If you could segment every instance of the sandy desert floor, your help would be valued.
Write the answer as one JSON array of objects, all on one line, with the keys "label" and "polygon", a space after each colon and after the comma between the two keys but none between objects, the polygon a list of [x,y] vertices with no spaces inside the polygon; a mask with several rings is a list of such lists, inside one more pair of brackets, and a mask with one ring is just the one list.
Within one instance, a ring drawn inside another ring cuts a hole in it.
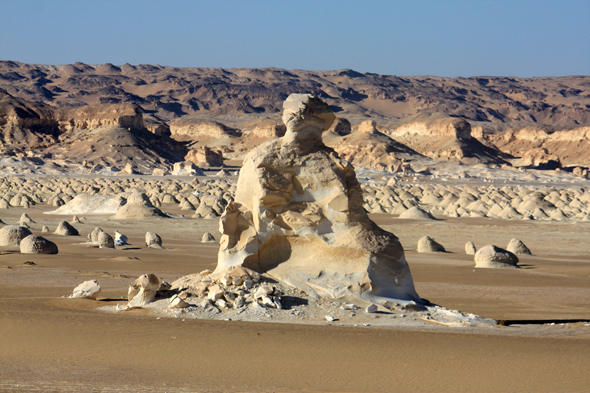
[{"label": "sandy desert floor", "polygon": [[[218,244],[200,244],[204,231],[217,235],[218,220],[184,219],[164,219],[142,222],[115,221],[106,216],[86,216],[83,224],[75,224],[81,237],[44,236],[59,245],[59,255],[26,255],[9,248],[0,248],[0,391],[85,392],[303,392],[427,392],[505,392],[588,391],[590,380],[590,223],[566,223],[498,220],[483,218],[447,218],[436,221],[401,220],[385,214],[372,216],[377,223],[397,235],[404,246],[419,295],[433,303],[486,317],[506,321],[507,326],[456,328],[425,323],[423,327],[338,326],[319,319],[309,324],[158,318],[148,310],[135,310],[117,314],[100,312],[97,308],[124,302],[129,283],[142,274],[151,272],[170,282],[184,275],[215,267]],[[521,269],[474,269],[473,257],[464,254],[464,243],[472,240],[478,248],[490,243],[504,248],[513,236],[522,240],[535,255],[520,258]],[[52,229],[65,217],[42,214],[55,208],[38,204],[31,209],[14,208],[0,211],[0,218],[7,224],[16,224],[24,211],[35,221],[32,232],[39,235],[44,224]],[[77,246],[96,225],[113,234],[116,229],[128,236],[131,245],[110,250]],[[101,301],[61,298],[87,279],[98,279],[103,288]],[[416,254],[416,240],[427,234],[445,246],[447,253]],[[144,235],[149,229],[161,235],[166,250],[145,248]],[[163,211],[182,215],[176,205],[162,205]],[[372,315],[375,321],[386,316]]]}]

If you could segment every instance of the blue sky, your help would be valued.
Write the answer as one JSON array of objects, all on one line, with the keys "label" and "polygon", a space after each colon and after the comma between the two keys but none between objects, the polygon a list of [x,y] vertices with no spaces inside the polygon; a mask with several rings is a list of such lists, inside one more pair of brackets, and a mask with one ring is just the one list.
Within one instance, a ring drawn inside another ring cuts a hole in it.
[{"label": "blue sky", "polygon": [[476,76],[480,75],[529,77],[536,76],[590,75],[590,1],[499,0],[427,1],[371,1],[323,0],[223,1],[79,0],[71,1],[1,0],[0,5],[0,59],[39,64],[66,64],[80,61],[89,64],[156,64],[183,67],[276,67],[288,69],[327,70],[350,68],[358,71],[397,75]]}]

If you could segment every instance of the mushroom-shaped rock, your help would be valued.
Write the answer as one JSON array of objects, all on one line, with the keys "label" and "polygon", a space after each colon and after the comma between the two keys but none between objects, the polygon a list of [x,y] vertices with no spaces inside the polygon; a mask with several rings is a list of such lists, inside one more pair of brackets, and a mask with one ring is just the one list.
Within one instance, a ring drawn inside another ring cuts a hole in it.
[{"label": "mushroom-shaped rock", "polygon": [[91,280],[83,282],[74,289],[72,294],[67,297],[71,298],[82,298],[95,299],[100,292],[101,288],[100,284],[95,280]]},{"label": "mushroom-shaped rock", "polygon": [[216,243],[216,240],[211,233],[206,232],[205,234],[204,232],[202,239],[202,243]]},{"label": "mushroom-shaped rock", "polygon": [[61,221],[58,226],[54,233],[54,234],[58,235],[67,236],[79,236],[79,231],[66,221]]},{"label": "mushroom-shaped rock", "polygon": [[468,255],[475,255],[476,251],[476,248],[473,242],[467,242],[465,245],[465,253]]},{"label": "mushroom-shaped rock", "polygon": [[259,272],[264,272],[277,280],[286,282],[313,295],[340,298],[348,296],[359,297],[376,303],[388,298],[420,302],[400,242],[396,236],[378,227],[368,216],[363,207],[363,193],[352,165],[323,143],[322,132],[329,129],[335,117],[329,106],[318,98],[307,94],[291,94],[284,103],[283,120],[287,129],[284,137],[272,139],[255,148],[245,157],[238,181],[234,201],[228,204],[220,219],[221,236],[217,267],[211,278],[219,276],[231,266],[243,266]]},{"label": "mushroom-shaped rock", "polygon": [[128,242],[128,238],[123,234],[118,231],[115,232],[115,237],[114,244],[115,246],[119,246],[130,245]]},{"label": "mushroom-shaped rock", "polygon": [[146,246],[150,248],[163,249],[161,237],[157,234],[153,232],[146,232],[145,238]]},{"label": "mushroom-shaped rock", "polygon": [[58,254],[58,248],[56,244],[40,236],[35,235],[31,234],[20,241],[20,252],[23,254]]},{"label": "mushroom-shaped rock", "polygon": [[102,231],[98,233],[97,237],[97,241],[99,245],[99,248],[103,248],[114,249],[115,247],[115,242],[112,236],[111,236],[107,233],[103,231]]},{"label": "mushroom-shaped rock", "polygon": [[532,254],[529,248],[520,240],[516,238],[512,238],[514,239],[511,239],[506,249],[506,250],[511,252],[516,255],[532,255]]},{"label": "mushroom-shaped rock", "polygon": [[511,252],[492,245],[487,245],[476,252],[474,257],[475,267],[484,268],[512,268],[517,267],[518,257]]},{"label": "mushroom-shaped rock", "polygon": [[417,247],[417,252],[422,253],[444,252],[446,251],[444,247],[428,236],[425,236],[418,240]]},{"label": "mushroom-shaped rock", "polygon": [[160,281],[156,275],[152,274],[144,274],[134,281],[134,283],[130,285],[128,292],[128,298],[129,302],[126,308],[140,307],[144,306],[153,301],[160,286]]},{"label": "mushroom-shaped rock", "polygon": [[26,237],[32,234],[30,230],[22,226],[12,225],[8,225],[0,229],[0,246],[19,246],[21,241]]},{"label": "mushroom-shaped rock", "polygon": [[414,219],[431,220],[435,220],[435,219],[430,212],[425,211],[417,206],[413,206],[405,211],[399,215],[399,218],[408,219]]}]

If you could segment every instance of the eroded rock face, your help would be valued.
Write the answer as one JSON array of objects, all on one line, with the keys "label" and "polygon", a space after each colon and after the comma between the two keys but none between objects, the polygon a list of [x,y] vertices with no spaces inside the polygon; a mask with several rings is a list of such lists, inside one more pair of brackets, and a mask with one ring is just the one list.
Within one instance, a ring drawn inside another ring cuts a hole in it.
[{"label": "eroded rock face", "polygon": [[396,236],[383,230],[370,220],[363,208],[363,195],[352,165],[338,157],[334,150],[325,146],[322,140],[322,131],[328,130],[335,116],[326,103],[311,95],[291,94],[284,103],[283,120],[288,129],[283,138],[272,140],[253,150],[246,158],[238,180],[235,202],[228,205],[220,221],[221,238],[218,265],[212,277],[220,276],[231,266],[243,266],[259,272],[266,272],[275,278],[300,288],[312,295],[337,297],[354,296],[372,300],[383,297],[419,301],[401,244]]}]

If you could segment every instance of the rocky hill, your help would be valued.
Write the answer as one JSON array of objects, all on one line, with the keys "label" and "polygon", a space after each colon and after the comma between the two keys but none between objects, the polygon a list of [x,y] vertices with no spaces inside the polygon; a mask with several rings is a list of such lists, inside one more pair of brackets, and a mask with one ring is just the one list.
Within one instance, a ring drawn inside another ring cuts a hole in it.
[{"label": "rocky hill", "polygon": [[27,64],[11,61],[0,61],[0,87],[15,97],[56,106],[78,106],[102,103],[132,103],[140,106],[145,113],[166,121],[189,114],[268,113],[280,112],[283,100],[291,93],[313,93],[329,103],[338,116],[359,115],[374,117],[401,118],[421,113],[443,112],[474,121],[499,122],[528,122],[559,126],[590,125],[590,76],[531,78],[492,77],[452,78],[424,76],[406,77],[361,73],[352,70],[322,71],[286,70],[273,68],[255,69],[182,68],[154,65],[89,65],[81,63],[60,66]]},{"label": "rocky hill", "polygon": [[301,70],[180,68],[151,65],[88,65],[80,63],[58,66],[25,64],[11,61],[0,61],[0,100],[0,153],[30,157],[49,157],[86,164],[89,168],[102,167],[121,168],[130,163],[146,174],[154,167],[166,167],[175,162],[194,159],[205,148],[228,159],[240,160],[255,146],[271,138],[279,137],[285,132],[280,113],[284,99],[291,93],[313,93],[329,103],[339,119],[324,137],[326,143],[356,166],[393,171],[405,171],[410,161],[427,157],[439,161],[454,161],[469,165],[479,164],[527,166],[531,167],[590,166],[590,76],[533,78],[479,77],[468,78],[406,77],[360,73],[350,70],[328,71],[305,71]]}]

